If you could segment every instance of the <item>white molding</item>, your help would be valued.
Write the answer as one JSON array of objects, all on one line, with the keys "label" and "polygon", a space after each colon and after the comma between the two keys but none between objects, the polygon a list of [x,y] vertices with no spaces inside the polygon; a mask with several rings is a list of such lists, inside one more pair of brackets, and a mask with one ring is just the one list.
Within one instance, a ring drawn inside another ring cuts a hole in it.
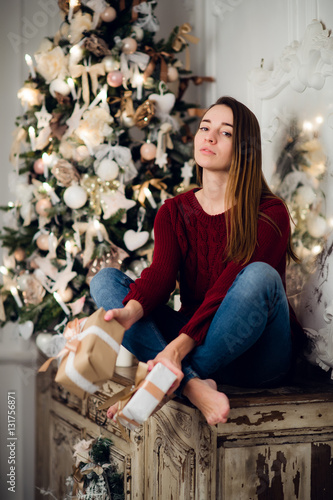
[{"label": "white molding", "polygon": [[288,84],[295,91],[301,93],[307,88],[312,88],[320,91],[324,86],[327,77],[333,76],[333,45],[331,44],[332,38],[327,30],[324,30],[322,24],[318,21],[312,21],[306,28],[304,37],[302,41],[294,41],[284,49],[273,70],[267,70],[263,68],[257,68],[251,71],[249,79],[253,86],[258,97],[263,100],[275,98]]}]

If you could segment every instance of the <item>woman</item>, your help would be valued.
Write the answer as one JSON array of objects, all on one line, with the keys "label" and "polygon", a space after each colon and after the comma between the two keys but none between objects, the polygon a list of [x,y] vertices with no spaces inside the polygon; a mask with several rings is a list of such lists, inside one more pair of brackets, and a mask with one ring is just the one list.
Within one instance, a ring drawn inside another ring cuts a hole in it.
[{"label": "woman", "polygon": [[[287,301],[285,290],[285,272],[287,256],[297,260],[290,243],[290,218],[284,203],[271,192],[264,179],[261,167],[261,146],[259,125],[251,110],[231,97],[221,97],[203,116],[194,142],[198,179],[201,187],[179,195],[165,202],[157,213],[154,226],[155,242],[153,262],[135,282],[119,271],[111,268],[102,269],[91,282],[91,293],[98,306],[107,310],[105,317],[106,321],[116,318],[126,329],[123,345],[151,368],[158,362],[162,362],[177,374],[177,381],[172,390],[187,397],[202,413],[210,425],[227,421],[229,402],[227,396],[217,390],[216,381],[241,386],[266,386],[281,383],[289,373],[294,345],[293,335],[300,327]],[[177,313],[165,305],[174,287],[179,275],[182,309]],[[110,418],[116,411],[112,406],[108,413]]]}]

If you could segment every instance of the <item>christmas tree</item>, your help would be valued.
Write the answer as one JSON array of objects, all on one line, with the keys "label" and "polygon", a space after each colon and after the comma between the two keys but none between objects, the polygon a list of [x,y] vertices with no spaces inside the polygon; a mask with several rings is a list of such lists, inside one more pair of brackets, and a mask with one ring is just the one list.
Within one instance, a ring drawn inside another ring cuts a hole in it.
[{"label": "christmas tree", "polygon": [[[190,125],[199,113],[196,105],[183,102],[183,95],[191,80],[196,84],[212,79],[190,76],[188,45],[199,41],[190,33],[191,27],[187,23],[174,29],[167,40],[154,41],[159,25],[154,13],[156,1],[122,0],[59,0],[63,21],[56,36],[43,40],[34,57],[25,56],[31,74],[18,93],[23,109],[23,115],[18,117],[11,152],[11,161],[14,167],[9,184],[16,199],[4,208],[4,226],[1,237],[5,253],[2,267],[3,283],[1,290],[0,317],[3,325],[7,320],[18,321],[32,332],[57,329],[71,318],[92,313],[95,307],[89,295],[89,281],[100,269],[106,266],[120,268],[135,279],[151,263],[153,248],[153,222],[158,209],[165,199],[188,189],[193,181],[192,136]],[[178,61],[178,54],[185,49],[185,64]]]},{"label": "christmas tree", "polygon": [[292,228],[292,242],[297,255],[300,259],[299,263],[291,262],[287,268],[287,288],[288,295],[295,309],[299,308],[302,290],[310,275],[316,269],[318,258],[324,249],[331,228],[325,216],[325,197],[321,185],[326,173],[327,160],[319,136],[319,129],[322,123],[322,117],[318,116],[312,121],[304,121],[302,126],[296,118],[291,123],[286,135],[286,140],[276,164],[276,171],[272,180],[272,190],[286,201],[293,221]]}]

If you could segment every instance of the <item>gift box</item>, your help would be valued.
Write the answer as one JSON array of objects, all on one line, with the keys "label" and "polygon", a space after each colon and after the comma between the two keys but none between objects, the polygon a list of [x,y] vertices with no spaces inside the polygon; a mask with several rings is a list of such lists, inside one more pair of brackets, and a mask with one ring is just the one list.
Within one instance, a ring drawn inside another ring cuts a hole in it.
[{"label": "gift box", "polygon": [[[55,381],[79,397],[82,398],[97,391],[105,382],[112,378],[114,371],[117,357],[125,330],[116,320],[104,321],[105,310],[101,308],[92,315],[80,322],[77,320],[69,323],[64,332],[64,336],[67,340],[65,347],[58,356],[62,355],[61,360],[55,379]],[[38,371],[45,371],[53,358],[50,358]]]},{"label": "gift box", "polygon": [[[150,373],[143,380],[138,383],[136,382],[136,387],[120,401],[119,408],[115,417],[118,422],[125,427],[132,430],[143,424],[156,408],[177,378],[174,373],[161,363],[157,363]],[[146,367],[148,366],[140,362],[138,370],[142,369],[142,366]],[[147,367],[144,372],[147,373]],[[141,378],[136,376],[136,379]]]}]

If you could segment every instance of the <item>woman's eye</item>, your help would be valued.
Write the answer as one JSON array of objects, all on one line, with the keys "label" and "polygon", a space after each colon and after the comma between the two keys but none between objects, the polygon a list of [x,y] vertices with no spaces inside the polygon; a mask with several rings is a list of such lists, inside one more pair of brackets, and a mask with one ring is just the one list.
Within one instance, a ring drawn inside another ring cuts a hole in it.
[{"label": "woman's eye", "polygon": [[208,129],[208,128],[204,126],[200,126],[202,127],[199,127],[199,130],[203,131],[207,131]]},{"label": "woman's eye", "polygon": [[231,137],[232,135],[232,134],[226,131],[222,131],[222,135],[225,135],[227,137]]}]

